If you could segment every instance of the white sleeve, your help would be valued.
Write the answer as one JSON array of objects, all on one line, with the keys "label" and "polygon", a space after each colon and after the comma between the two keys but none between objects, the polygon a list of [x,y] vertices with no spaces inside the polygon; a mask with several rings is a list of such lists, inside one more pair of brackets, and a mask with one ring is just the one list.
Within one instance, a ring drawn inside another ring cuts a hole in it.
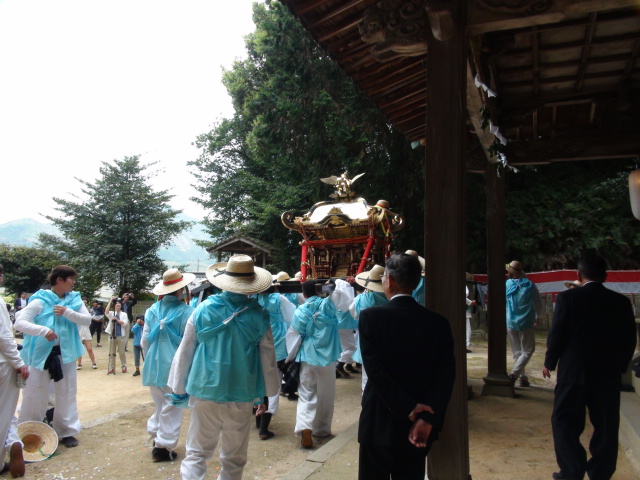
[{"label": "white sleeve", "polygon": [[278,370],[275,357],[275,350],[271,326],[269,328],[259,343],[259,350],[262,370],[266,391],[266,396],[271,397],[277,395],[280,388],[280,379],[278,374]]},{"label": "white sleeve", "polygon": [[91,316],[84,304],[82,304],[79,311],[75,311],[67,307],[63,315],[66,319],[81,326],[89,326],[91,322]]},{"label": "white sleeve", "polygon": [[35,299],[30,301],[28,305],[19,312],[21,312],[14,325],[16,330],[28,335],[37,336],[45,336],[51,330],[47,327],[34,324],[34,318],[41,313],[43,308],[42,301]]},{"label": "white sleeve", "polygon": [[187,322],[184,335],[173,359],[167,383],[174,393],[179,394],[185,394],[189,375],[197,345],[197,338],[192,314]]},{"label": "white sleeve", "polygon": [[291,323],[296,308],[285,296],[281,295],[280,298],[280,312],[282,316],[285,323]]},{"label": "white sleeve", "polygon": [[2,355],[13,368],[17,369],[25,365],[21,357],[20,357],[14,337],[10,318],[4,301],[0,297],[0,355]]},{"label": "white sleeve", "polygon": [[147,338],[149,334],[150,329],[147,322],[145,322],[141,338],[141,342],[140,345],[144,356],[146,357],[148,352],[149,344],[147,340]]},{"label": "white sleeve", "polygon": [[352,286],[347,282],[338,278],[336,281],[336,287],[334,291],[330,296],[330,300],[334,303],[336,310],[343,312],[348,311],[350,305],[354,298],[354,291]]}]

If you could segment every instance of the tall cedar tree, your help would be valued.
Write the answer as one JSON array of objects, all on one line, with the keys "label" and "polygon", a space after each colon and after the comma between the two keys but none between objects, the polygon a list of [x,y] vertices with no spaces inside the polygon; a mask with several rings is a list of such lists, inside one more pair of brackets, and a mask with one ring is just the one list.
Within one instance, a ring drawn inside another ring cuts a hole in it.
[{"label": "tall cedar tree", "polygon": [[232,99],[235,110],[234,118],[224,119],[209,132],[198,137],[196,145],[203,151],[198,159],[192,163],[199,197],[194,199],[211,212],[204,223],[214,242],[233,235],[251,236],[271,245],[273,262],[268,269],[295,272],[299,267],[300,235],[285,228],[279,219],[285,210],[301,216],[315,203],[328,198],[333,188],[322,183],[319,178],[348,172],[351,177],[363,172],[367,173],[354,184],[353,190],[372,204],[381,199],[389,200],[393,211],[404,215],[408,226],[395,241],[396,248],[422,250],[423,238],[423,149],[413,150],[407,140],[393,128],[364,95],[279,2],[254,5],[253,19],[257,30],[246,37],[247,60],[235,62],[231,70],[224,72],[223,81]]},{"label": "tall cedar tree", "polygon": [[81,190],[86,200],[71,201],[65,198],[54,198],[58,206],[56,210],[62,214],[61,218],[48,217],[60,230],[62,237],[41,234],[40,240],[42,244],[61,253],[69,265],[77,269],[80,275],[78,289],[89,297],[103,284],[111,287],[117,292],[139,292],[147,288],[152,277],[161,274],[166,267],[158,255],[159,249],[167,244],[189,226],[189,222],[180,221],[175,218],[182,212],[169,207],[172,196],[165,190],[155,192],[148,183],[155,173],[146,174],[146,170],[156,164],[142,165],[138,155],[109,163],[104,162],[100,169],[101,177],[92,182],[76,179],[84,186]]}]

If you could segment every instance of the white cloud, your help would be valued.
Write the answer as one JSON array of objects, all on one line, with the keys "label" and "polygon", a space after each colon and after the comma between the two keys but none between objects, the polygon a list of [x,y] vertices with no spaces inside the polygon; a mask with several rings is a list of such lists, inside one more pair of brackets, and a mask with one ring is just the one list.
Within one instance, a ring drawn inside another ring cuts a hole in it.
[{"label": "white cloud", "polygon": [[154,182],[158,189],[171,188],[176,197],[174,206],[199,219],[205,213],[191,201],[193,177],[187,172],[186,162],[197,157],[198,152],[191,144],[198,134],[208,131],[217,118],[233,115],[231,103],[221,82],[221,67],[230,67],[236,58],[245,56],[243,36],[255,29],[251,19],[251,0],[177,0],[0,0],[0,64],[4,73],[0,77],[0,158],[5,174],[2,189],[4,201],[0,213],[0,223],[28,216],[41,220],[39,213],[54,214],[52,197],[79,193],[80,185],[73,177],[90,181],[98,177],[101,162],[141,153],[145,162],[158,161],[164,171]]}]

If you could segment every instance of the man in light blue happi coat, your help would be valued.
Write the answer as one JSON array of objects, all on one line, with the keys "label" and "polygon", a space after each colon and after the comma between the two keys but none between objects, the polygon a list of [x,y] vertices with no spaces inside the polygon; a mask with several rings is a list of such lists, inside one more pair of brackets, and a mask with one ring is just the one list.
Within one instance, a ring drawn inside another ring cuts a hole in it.
[{"label": "man in light blue happi coat", "polygon": [[78,273],[69,266],[61,265],[53,268],[47,279],[51,289],[38,290],[31,298],[28,305],[21,311],[15,323],[15,329],[25,334],[21,354],[24,361],[29,367],[29,378],[24,390],[18,423],[29,421],[42,421],[46,413],[50,384],[53,380],[56,403],[52,426],[66,447],[74,447],[79,444],[75,436],[80,432],[81,426],[78,415],[76,394],[77,390],[76,361],[84,352],[84,346],[79,336],[78,326],[89,326],[91,317],[78,292],[73,291]]},{"label": "man in light blue happi coat", "polygon": [[[384,273],[384,267],[375,264],[371,269],[356,276],[356,282],[365,288],[364,292],[356,296],[349,309],[351,315],[358,323],[361,311],[364,309],[384,304],[388,302],[384,292],[384,288],[382,284],[382,276]],[[362,365],[362,371],[361,386],[363,392],[368,378],[364,367],[363,362],[359,339],[358,340],[357,349],[353,356],[353,360]]]},{"label": "man in light blue happi coat", "polygon": [[211,265],[206,272],[207,279],[215,286],[223,290],[221,294],[209,297],[199,305],[188,321],[182,342],[173,360],[168,382],[174,393],[174,402],[184,406],[188,404],[192,409],[186,448],[186,458],[182,461],[180,471],[183,480],[204,480],[207,469],[207,461],[211,458],[220,438],[220,480],[240,480],[246,460],[253,404],[257,402],[259,416],[266,411],[266,406],[262,403],[264,396],[272,396],[278,392],[279,383],[269,316],[255,298],[248,297],[266,289],[271,285],[272,277],[268,271],[254,266],[252,258],[245,255],[233,255],[228,262]]},{"label": "man in light blue happi coat", "polygon": [[[294,312],[296,308],[284,295],[277,292],[267,294],[259,294],[258,299],[259,303],[269,314],[275,349],[275,356],[277,364],[281,365],[287,357],[286,338],[287,329],[291,323]],[[268,399],[268,408],[266,412],[260,416],[257,425],[259,429],[259,438],[264,441],[276,435],[268,429],[272,416],[278,413],[279,405],[280,387],[277,393]],[[280,380],[280,386],[282,381],[282,373],[279,367],[278,372]]]},{"label": "man in light blue happi coat", "polygon": [[424,258],[418,255],[418,253],[414,250],[408,250],[404,253],[417,257],[419,259],[422,270],[422,274],[419,282],[417,287],[412,291],[412,296],[421,306],[425,307],[425,285],[424,281],[425,273],[425,267],[426,263]]},{"label": "man in light blue happi coat", "polygon": [[[341,346],[337,326],[338,322],[337,310],[346,311],[353,296],[353,288],[342,280],[336,280],[336,289],[329,297],[321,298],[316,295],[315,282],[312,280],[302,283],[303,294],[307,300],[295,310],[291,328],[300,334],[302,341],[296,357],[297,361],[301,362],[298,392],[299,396],[294,433],[301,435],[301,445],[305,448],[313,447],[312,435],[323,437],[331,434],[331,425],[334,408],[336,375],[335,370],[336,363],[341,353]],[[350,298],[346,292],[351,291]]]},{"label": "man in light blue happi coat", "polygon": [[537,319],[542,313],[542,304],[537,287],[528,279],[522,265],[519,261],[513,261],[505,266],[510,278],[506,282],[506,317],[508,337],[514,358],[514,365],[510,377],[513,384],[519,378],[519,386],[524,387],[530,386],[526,373],[525,368],[535,350],[535,326],[537,326]]},{"label": "man in light blue happi coat", "polygon": [[187,321],[194,309],[185,303],[185,299],[188,295],[187,285],[194,280],[195,275],[188,273],[182,273],[175,267],[163,273],[163,280],[154,287],[153,293],[160,296],[159,300],[150,307],[145,314],[145,324],[142,334],[141,345],[145,360],[142,372],[142,385],[150,387],[150,392],[155,405],[154,411],[147,423],[147,433],[154,438],[154,447],[152,451],[153,462],[173,460],[176,456],[175,449],[179,439],[183,411],[172,403],[167,394],[173,393],[167,383],[172,361],[184,334]]}]

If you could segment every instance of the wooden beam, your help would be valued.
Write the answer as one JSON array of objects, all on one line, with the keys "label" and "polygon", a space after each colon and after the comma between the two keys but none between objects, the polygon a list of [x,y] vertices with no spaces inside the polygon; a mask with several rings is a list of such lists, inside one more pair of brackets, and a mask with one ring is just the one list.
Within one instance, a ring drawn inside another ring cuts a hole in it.
[{"label": "wooden beam", "polygon": [[[620,35],[605,36],[592,39],[592,45],[603,46],[624,42],[633,41],[637,39],[637,33],[628,33]],[[584,47],[584,40],[575,40],[573,41],[558,43],[549,43],[539,46],[539,50],[541,53],[554,52],[565,49],[574,49]],[[502,55],[503,62],[508,62],[509,57],[513,56],[517,57],[523,54],[529,53],[529,48],[510,49]]]},{"label": "wooden beam", "polygon": [[[342,23],[337,25],[335,25],[323,32],[318,34],[317,41],[323,42],[343,33],[350,30],[354,29],[360,22],[362,18],[355,18]],[[332,44],[333,47],[333,41]]]},{"label": "wooden beam", "polygon": [[425,281],[427,307],[445,316],[449,321],[455,341],[456,377],[442,432],[438,441],[434,443],[427,463],[429,480],[469,480],[469,458],[466,351],[465,342],[465,236],[466,214],[465,188],[466,120],[466,70],[467,44],[465,23],[467,0],[453,0],[446,3],[451,5],[454,16],[454,37],[446,41],[437,41],[429,28],[427,39],[428,49],[427,62],[426,119],[429,123],[426,133],[425,213],[425,259],[428,266]]},{"label": "wooden beam", "polygon": [[567,161],[593,160],[611,158],[627,158],[640,155],[640,128],[636,127],[624,133],[613,131],[608,132],[586,131],[583,135],[567,137],[558,137],[551,139],[526,140],[510,142],[506,147],[506,155],[511,165],[518,165]]},{"label": "wooden beam", "polygon": [[334,18],[339,15],[357,6],[366,0],[352,0],[344,3],[338,3],[335,7],[328,10],[328,13],[321,17],[308,23],[308,28],[311,29]]},{"label": "wooden beam", "polygon": [[469,2],[468,17],[468,32],[473,35],[482,34],[490,32],[510,30],[521,28],[529,28],[535,25],[545,25],[558,23],[576,16],[588,14],[594,12],[612,10],[637,9],[637,0],[553,0],[549,9],[537,14],[529,14],[525,12],[507,8],[501,9],[489,8],[480,1]]},{"label": "wooden beam", "polygon": [[488,374],[483,378],[484,382],[482,395],[514,397],[515,393],[507,374],[506,355],[506,327],[505,246],[506,199],[505,190],[505,172],[500,172],[498,164],[487,165],[486,177],[487,181],[487,244],[488,302],[487,317],[488,333]]},{"label": "wooden beam", "polygon": [[[561,83],[571,83],[575,82],[575,75],[563,75],[565,76],[543,78],[539,80],[540,85],[547,85]],[[616,71],[612,71],[610,72],[597,72],[583,75],[585,80],[590,80],[608,78],[613,78],[618,84],[620,77],[620,73]],[[503,89],[525,87],[530,85],[530,81],[512,81],[512,82],[503,79],[501,83]],[[632,74],[640,73],[640,67],[637,67],[632,70]]]},{"label": "wooden beam", "polygon": [[597,17],[597,13],[593,11],[590,15],[590,21],[586,30],[583,48],[577,75],[574,91],[578,92],[582,90],[584,83],[585,76],[590,56],[595,29],[595,25]]}]

